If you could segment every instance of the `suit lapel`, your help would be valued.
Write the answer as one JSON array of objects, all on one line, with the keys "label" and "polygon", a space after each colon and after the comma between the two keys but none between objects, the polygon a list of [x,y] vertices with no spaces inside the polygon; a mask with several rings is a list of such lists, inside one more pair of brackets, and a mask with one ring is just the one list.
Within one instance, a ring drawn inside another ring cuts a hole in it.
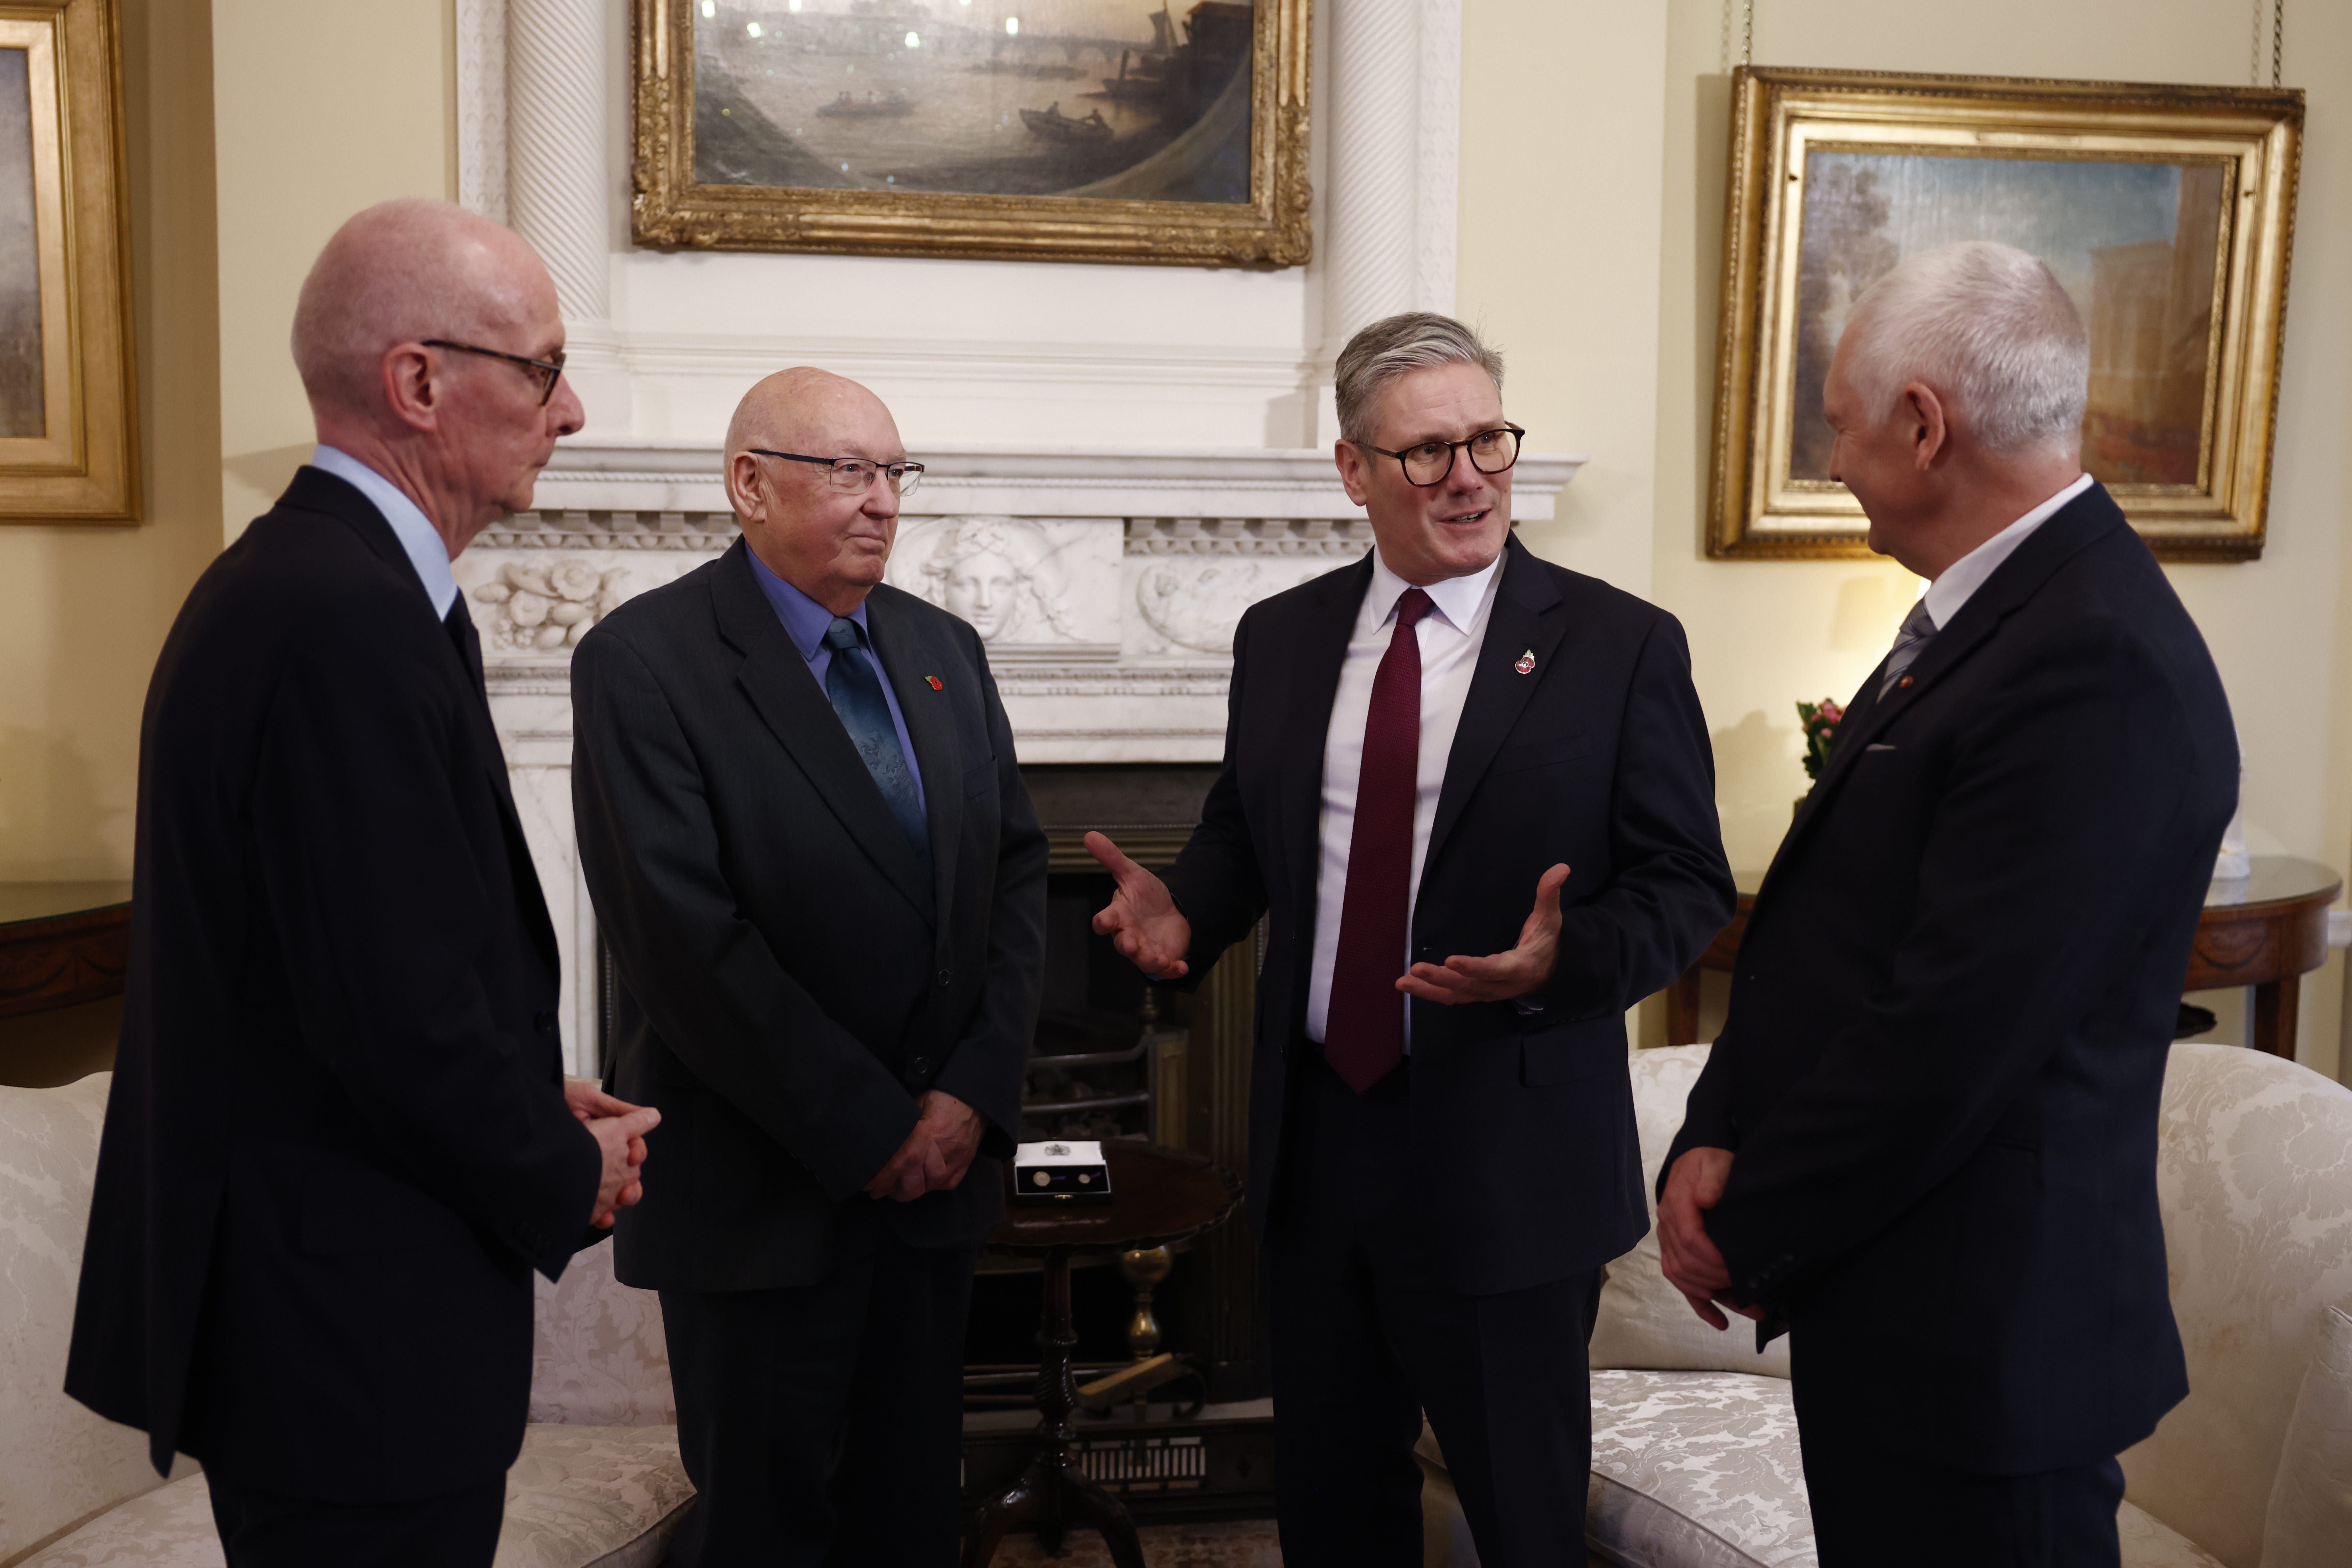
[{"label": "suit lapel", "polygon": [[1317,885],[1323,767],[1332,708],[1354,625],[1372,574],[1370,550],[1352,567],[1335,572],[1317,582],[1307,602],[1307,616],[1291,649],[1266,651],[1275,657],[1290,656],[1292,670],[1281,755],[1279,811],[1296,883],[1309,906]]},{"label": "suit lapel", "polygon": [[[1432,865],[1475,788],[1540,683],[1556,673],[1554,656],[1566,630],[1566,616],[1559,612],[1561,595],[1541,566],[1514,537],[1507,536],[1499,582],[1442,784],[1424,865]],[[1529,653],[1536,659],[1531,674],[1521,674],[1516,666]]]},{"label": "suit lapel", "polygon": [[299,469],[280,504],[325,514],[349,526],[371,552],[415,588],[418,608],[434,625],[435,634],[460,694],[459,700],[500,816],[517,901],[529,936],[552,974],[560,974],[560,952],[529,845],[513,796],[503,749],[483,692],[415,573],[415,569],[389,524],[362,492],[341,478],[306,465]]},{"label": "suit lapel", "polygon": [[917,910],[930,917],[935,907],[920,866],[827,698],[813,678],[809,667],[752,577],[746,545],[739,539],[723,559],[710,588],[721,635],[744,657],[736,679],[767,727],[861,848]]},{"label": "suit lapel", "polygon": [[[894,601],[892,589],[877,588],[866,603],[868,631],[904,716],[923,786],[933,874],[935,909],[945,912],[951,905],[963,816],[963,761],[949,706],[950,693],[929,683],[948,665],[914,618]],[[951,677],[962,668],[959,660]]]}]

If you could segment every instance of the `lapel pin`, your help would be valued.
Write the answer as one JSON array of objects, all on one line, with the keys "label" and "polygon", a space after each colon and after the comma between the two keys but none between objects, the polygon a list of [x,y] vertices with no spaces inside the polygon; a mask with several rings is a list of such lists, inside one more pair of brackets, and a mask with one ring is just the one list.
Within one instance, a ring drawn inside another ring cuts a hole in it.
[{"label": "lapel pin", "polygon": [[933,690],[943,690],[943,681],[938,676],[929,676],[925,678],[928,684]]},{"label": "lapel pin", "polygon": [[1914,682],[1914,678],[1906,674],[1899,679],[1897,684],[1898,689],[1906,689],[1912,686]]},{"label": "lapel pin", "polygon": [[1514,666],[1517,672],[1524,676],[1532,673],[1536,666],[1536,660],[1531,648],[1526,650]]}]

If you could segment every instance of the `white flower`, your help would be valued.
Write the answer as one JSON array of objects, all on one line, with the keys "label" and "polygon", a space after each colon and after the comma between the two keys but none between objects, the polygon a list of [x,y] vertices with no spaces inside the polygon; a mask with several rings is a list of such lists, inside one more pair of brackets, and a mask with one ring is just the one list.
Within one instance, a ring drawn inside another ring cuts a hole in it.
[{"label": "white flower", "polygon": [[599,574],[591,563],[579,558],[567,558],[554,563],[548,571],[547,576],[556,596],[568,601],[584,603],[594,597],[599,588]]},{"label": "white flower", "polygon": [[525,588],[513,593],[508,602],[508,614],[518,627],[535,627],[546,623],[551,607],[550,596]]}]

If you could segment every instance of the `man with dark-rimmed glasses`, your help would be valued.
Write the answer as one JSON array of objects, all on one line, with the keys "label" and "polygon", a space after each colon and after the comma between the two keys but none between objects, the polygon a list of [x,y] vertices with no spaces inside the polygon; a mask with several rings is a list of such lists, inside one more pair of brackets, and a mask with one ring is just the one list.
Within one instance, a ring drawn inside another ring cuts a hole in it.
[{"label": "man with dark-rimmed glasses", "polygon": [[1733,896],[1715,813],[1710,745],[1679,625],[1654,605],[1534,557],[1510,535],[1511,476],[1522,432],[1502,416],[1500,357],[1453,319],[1412,312],[1367,326],[1339,357],[1337,463],[1349,498],[1367,509],[1377,546],[1360,562],[1253,606],[1236,630],[1225,758],[1195,833],[1163,881],[1090,834],[1118,889],[1095,925],[1147,973],[1191,984],[1265,918],[1250,1125],[1249,1213],[1265,1246],[1276,1413],[1276,1486],[1285,1562],[1296,1568],[1411,1568],[1423,1559],[1415,1444],[1426,1411],[1486,1568],[1556,1563],[1580,1551],[1591,1436],[1586,1358],[1603,1263],[1627,1251],[1646,1229],[1622,1012],[1681,974],[1730,916]]},{"label": "man with dark-rimmed glasses", "polygon": [[583,866],[619,979],[614,1079],[663,1111],[664,1200],[632,1210],[616,1240],[618,1278],[661,1293],[683,1457],[698,1498],[670,1549],[677,1568],[856,1563],[938,1568],[956,1552],[964,1325],[978,1242],[998,1224],[1041,979],[1046,847],[1015,768],[1013,740],[972,626],[883,582],[903,496],[919,479],[887,407],[866,388],[818,370],[771,375],[744,398],[727,436],[724,479],[743,538],[718,561],[619,607],[583,640],[572,663],[575,815]]}]

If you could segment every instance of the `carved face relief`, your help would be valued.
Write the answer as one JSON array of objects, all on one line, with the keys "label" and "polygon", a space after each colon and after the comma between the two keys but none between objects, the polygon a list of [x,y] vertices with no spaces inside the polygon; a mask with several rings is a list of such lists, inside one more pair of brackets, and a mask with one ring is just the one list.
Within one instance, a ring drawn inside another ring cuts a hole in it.
[{"label": "carved face relief", "polygon": [[945,608],[971,625],[984,641],[996,641],[1013,627],[1029,575],[1007,556],[991,551],[962,556],[947,567],[942,586]]}]

